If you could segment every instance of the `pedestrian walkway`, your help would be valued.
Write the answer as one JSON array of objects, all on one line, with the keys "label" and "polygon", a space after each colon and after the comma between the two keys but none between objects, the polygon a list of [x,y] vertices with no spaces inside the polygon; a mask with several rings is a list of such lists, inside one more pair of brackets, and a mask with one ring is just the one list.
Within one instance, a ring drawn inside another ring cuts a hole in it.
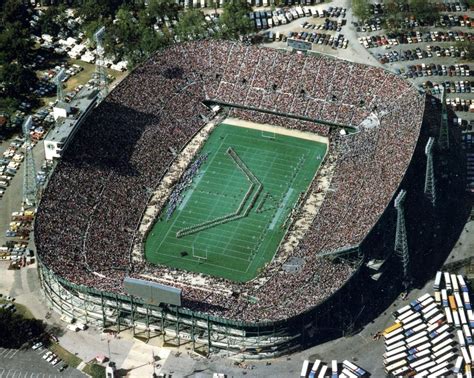
[{"label": "pedestrian walkway", "polygon": [[127,376],[140,378],[150,376],[154,374],[158,374],[170,353],[169,349],[162,348],[149,345],[142,342],[136,342],[130,350],[126,358],[120,368],[127,371]]}]

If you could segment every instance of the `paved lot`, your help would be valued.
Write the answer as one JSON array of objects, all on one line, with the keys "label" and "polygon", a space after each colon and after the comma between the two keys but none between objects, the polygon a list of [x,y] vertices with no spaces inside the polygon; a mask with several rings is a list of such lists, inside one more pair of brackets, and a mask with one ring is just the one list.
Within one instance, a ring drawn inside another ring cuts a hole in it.
[{"label": "paved lot", "polygon": [[[347,9],[346,18],[346,25],[342,27],[341,34],[350,41],[347,49],[338,48],[336,49],[323,45],[319,45],[313,44],[312,51],[360,63],[370,64],[376,66],[380,66],[380,63],[358,43],[356,36],[356,31],[352,24],[353,18],[350,9],[351,0],[335,0],[330,3],[323,3],[318,5],[306,7],[313,11],[316,9],[319,11],[330,8],[328,6],[337,7],[342,7]],[[287,24],[278,26],[267,30],[283,33],[285,36],[290,31],[307,31],[309,30],[301,28],[300,24],[306,21],[313,24],[319,24],[323,22],[324,18],[314,18],[311,16],[298,19]],[[273,42],[264,45],[270,47],[282,49],[287,49],[286,42]],[[309,31],[335,35],[336,31],[314,30]],[[259,10],[266,8],[258,8]]]},{"label": "paved lot", "polygon": [[58,372],[58,368],[62,365],[62,362],[53,367],[53,366],[41,357],[48,350],[44,348],[35,351],[31,349],[24,350],[0,348],[0,378],[31,378],[76,377],[85,377],[85,375],[76,369],[68,367],[63,373]]}]

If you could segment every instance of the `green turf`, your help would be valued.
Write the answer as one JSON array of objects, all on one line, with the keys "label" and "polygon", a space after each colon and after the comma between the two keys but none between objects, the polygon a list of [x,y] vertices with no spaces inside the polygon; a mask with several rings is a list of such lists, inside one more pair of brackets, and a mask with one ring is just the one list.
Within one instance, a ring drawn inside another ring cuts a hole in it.
[{"label": "green turf", "polygon": [[[262,137],[262,131],[221,124],[212,133],[199,154],[209,153],[208,157],[182,196],[182,201],[168,221],[163,214],[155,223],[145,243],[145,252],[147,260],[154,263],[243,282],[254,278],[262,267],[272,259],[288,225],[286,220],[299,195],[307,189],[316,172],[328,146],[322,143],[276,134],[274,139]],[[184,250],[188,255],[181,256]]]}]

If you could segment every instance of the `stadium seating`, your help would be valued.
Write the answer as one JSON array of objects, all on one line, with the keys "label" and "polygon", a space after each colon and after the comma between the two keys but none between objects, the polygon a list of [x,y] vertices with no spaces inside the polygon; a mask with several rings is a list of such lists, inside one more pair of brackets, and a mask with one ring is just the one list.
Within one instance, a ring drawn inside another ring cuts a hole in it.
[{"label": "stadium seating", "polygon": [[[142,236],[136,233],[150,197],[175,157],[213,113],[201,101],[213,99],[242,106],[251,106],[256,110],[232,109],[231,115],[238,118],[321,134],[330,137],[330,149],[325,163],[335,163],[336,169],[323,203],[308,231],[290,257],[303,258],[304,264],[298,272],[284,272],[281,259],[274,259],[263,271],[258,282],[237,283],[210,277],[206,281],[212,290],[205,290],[176,281],[176,286],[183,288],[183,305],[189,309],[238,320],[276,320],[299,314],[309,307],[315,306],[339,289],[353,273],[353,267],[344,263],[336,264],[317,255],[321,252],[356,245],[362,241],[389,203],[409,164],[418,139],[424,111],[424,99],[409,83],[382,69],[319,56],[308,56],[222,41],[201,41],[175,45],[158,53],[123,80],[86,120],[55,170],[41,201],[35,225],[35,239],[40,260],[59,276],[78,284],[116,293],[123,293],[123,279],[127,274],[137,278],[144,273],[155,276],[176,275],[177,270],[144,262],[132,263],[131,248]],[[333,123],[357,126],[372,113],[380,123],[374,128],[360,128],[358,133],[344,136],[320,123],[283,117],[284,113]],[[229,296],[228,292],[239,292],[262,300],[251,303],[242,296]]]}]

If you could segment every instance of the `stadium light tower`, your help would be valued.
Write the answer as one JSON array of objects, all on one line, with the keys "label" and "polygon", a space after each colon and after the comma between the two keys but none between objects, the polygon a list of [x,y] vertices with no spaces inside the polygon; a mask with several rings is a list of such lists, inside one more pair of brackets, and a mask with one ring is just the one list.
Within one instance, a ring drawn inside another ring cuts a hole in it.
[{"label": "stadium light tower", "polygon": [[406,196],[406,190],[401,190],[397,196],[394,205],[397,211],[396,237],[395,238],[395,252],[401,259],[403,270],[403,285],[406,291],[408,289],[411,280],[409,276],[409,252],[407,240],[407,234],[405,222],[404,207],[404,203]]},{"label": "stadium light tower", "polygon": [[441,103],[442,107],[441,122],[438,141],[439,148],[442,150],[449,150],[449,137],[448,116],[446,104],[446,92],[443,86],[441,86]]},{"label": "stadium light tower", "polygon": [[96,43],[96,49],[97,53],[96,62],[96,71],[95,71],[97,83],[97,87],[99,90],[99,102],[106,97],[108,92],[107,81],[107,75],[105,67],[104,57],[104,53],[103,40],[105,32],[105,26],[99,28],[94,35],[94,39]]},{"label": "stadium light tower", "polygon": [[58,103],[64,101],[64,93],[62,84],[62,80],[64,76],[64,72],[65,72],[64,68],[61,68],[60,70],[54,78],[54,83],[56,84],[57,94],[57,99]]},{"label": "stadium light tower", "polygon": [[430,137],[425,147],[425,154],[427,158],[424,192],[428,199],[429,199],[434,207],[436,203],[436,190],[434,173],[433,154],[434,138]]},{"label": "stadium light tower", "polygon": [[25,208],[32,207],[36,205],[36,198],[37,190],[36,173],[31,142],[30,133],[30,128],[32,124],[32,118],[30,115],[24,122],[22,127],[25,140],[24,146],[25,146],[24,174],[23,183],[23,207]]}]

